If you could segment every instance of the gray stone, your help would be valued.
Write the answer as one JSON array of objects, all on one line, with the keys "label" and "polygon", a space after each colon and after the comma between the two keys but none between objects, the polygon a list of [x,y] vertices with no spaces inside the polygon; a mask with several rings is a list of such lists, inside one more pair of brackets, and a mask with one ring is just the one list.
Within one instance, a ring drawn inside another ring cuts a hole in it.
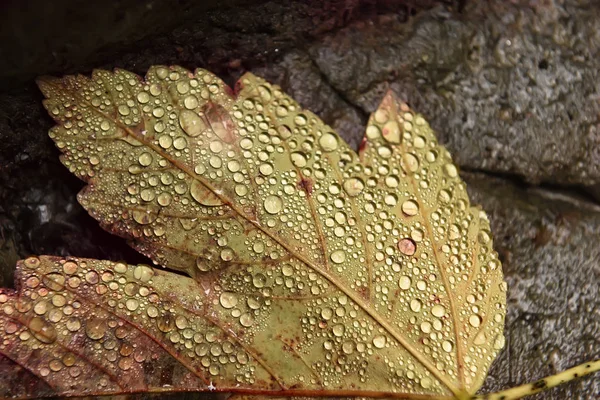
[{"label": "gray stone", "polygon": [[542,182],[592,187],[600,183],[600,135],[598,123],[600,112],[600,51],[600,9],[591,1],[538,2],[497,0],[490,2],[469,2],[462,15],[439,8],[421,13],[408,24],[399,23],[395,18],[380,18],[360,27],[346,27],[311,45],[310,52],[328,82],[350,102],[368,112],[374,111],[384,92],[391,88],[429,120],[460,165],[472,170],[514,175],[534,184]]},{"label": "gray stone", "polygon": [[[600,247],[597,242],[600,237],[600,207],[570,195],[534,188],[522,188],[501,179],[482,174],[463,173],[473,205],[480,204],[489,215],[494,239],[494,247],[498,251],[508,285],[508,312],[505,331],[507,346],[493,365],[483,391],[494,391],[533,381],[586,361],[600,358]],[[531,399],[596,399],[600,391],[600,381],[596,376],[561,386]]]}]

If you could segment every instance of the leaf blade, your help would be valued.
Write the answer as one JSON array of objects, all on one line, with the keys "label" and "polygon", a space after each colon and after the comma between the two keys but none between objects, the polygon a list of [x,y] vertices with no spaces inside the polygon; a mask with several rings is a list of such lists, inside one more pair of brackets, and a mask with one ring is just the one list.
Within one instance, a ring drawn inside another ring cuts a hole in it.
[{"label": "leaf blade", "polygon": [[[265,352],[264,368],[285,372],[283,382],[293,381],[292,386],[336,390],[357,386],[366,393],[376,391],[432,395],[472,393],[479,387],[498,349],[486,344],[477,333],[500,337],[506,304],[501,272],[490,239],[481,244],[487,254],[475,253],[476,235],[489,230],[485,215],[470,208],[467,195],[447,152],[439,146],[424,120],[388,94],[370,121],[365,142],[358,157],[332,130],[275,87],[250,74],[240,78],[240,92],[233,97],[220,80],[203,70],[193,74],[180,68],[153,67],[144,81],[125,71],[96,71],[90,81],[81,76],[41,82],[49,111],[61,125],[51,133],[63,153],[64,163],[90,184],[79,197],[83,205],[109,229],[133,240],[133,245],[160,264],[189,273],[205,288],[214,286],[220,293],[220,320],[242,324],[262,346],[276,339],[282,347]],[[267,312],[248,309],[252,295],[271,299]],[[254,327],[257,319],[289,335],[283,339]],[[462,225],[429,223],[437,206],[445,220],[459,219]],[[296,380],[290,365],[312,377],[309,383]],[[477,286],[477,297],[471,304],[460,294]],[[484,300],[493,298],[498,306],[493,319],[488,318],[491,308]],[[439,197],[450,197],[452,209],[438,207]],[[483,306],[487,317],[467,325]],[[482,273],[478,265],[494,261],[495,267]],[[425,144],[441,154],[430,161]],[[242,311],[230,305],[234,300],[248,303]],[[325,381],[326,367],[340,370]],[[423,121],[411,131],[406,122]],[[317,328],[316,338],[305,333]],[[458,194],[456,200],[442,190]],[[449,255],[440,255],[446,245]],[[462,307],[452,303],[455,296]],[[429,179],[431,187],[421,185]]]}]

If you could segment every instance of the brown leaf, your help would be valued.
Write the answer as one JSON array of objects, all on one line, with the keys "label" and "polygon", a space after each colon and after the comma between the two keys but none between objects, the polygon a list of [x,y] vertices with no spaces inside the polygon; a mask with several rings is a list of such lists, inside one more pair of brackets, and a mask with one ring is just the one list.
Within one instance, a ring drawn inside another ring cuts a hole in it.
[{"label": "brown leaf", "polygon": [[[79,196],[82,205],[109,230],[129,239],[133,246],[163,266],[188,273],[194,280],[151,269],[93,260],[77,260],[74,274],[59,271],[65,261],[42,258],[38,268],[19,268],[20,280],[41,279],[55,269],[67,281],[77,276],[81,286],[27,291],[25,282],[18,296],[10,293],[3,302],[16,309],[17,297],[28,309],[3,314],[21,329],[7,335],[0,352],[41,378],[42,367],[49,372],[42,378],[59,394],[119,393],[163,388],[162,376],[173,390],[218,390],[257,395],[290,396],[344,396],[421,398],[462,397],[479,389],[495,356],[504,345],[505,285],[484,212],[470,206],[465,187],[446,150],[438,145],[428,123],[389,93],[370,120],[359,156],[313,114],[302,109],[279,89],[250,74],[241,78],[235,95],[215,76],[201,69],[193,74],[178,67],[153,67],[144,80],[126,71],[95,71],[91,79],[85,77],[45,78],[38,83],[47,98],[45,105],[58,124],[50,133],[63,154],[63,164],[89,184]],[[49,362],[64,356],[58,348],[75,354],[83,378],[72,377],[74,388],[60,386],[66,369],[55,372]],[[66,331],[66,303],[83,323],[78,330]],[[111,280],[86,283],[84,274],[111,275]],[[99,381],[101,374],[92,370],[108,371],[115,380]],[[151,278],[142,282],[134,271],[143,268]],[[102,337],[89,337],[87,326],[103,331]],[[58,295],[66,299],[65,306],[55,306],[51,300]],[[134,348],[125,356],[119,350],[127,342]],[[118,327],[126,326],[126,338],[117,338]],[[53,324],[50,310],[63,317]],[[136,348],[147,356],[136,361]],[[35,349],[37,364],[29,364]],[[40,303],[48,308],[37,314]],[[127,359],[127,373],[120,370]],[[21,331],[30,332],[22,341]]]}]

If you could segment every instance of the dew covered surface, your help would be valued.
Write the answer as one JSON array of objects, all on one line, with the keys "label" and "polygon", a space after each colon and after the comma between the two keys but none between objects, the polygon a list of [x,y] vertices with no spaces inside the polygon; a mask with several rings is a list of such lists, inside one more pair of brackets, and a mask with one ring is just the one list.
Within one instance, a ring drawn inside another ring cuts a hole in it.
[{"label": "dew covered surface", "polygon": [[[218,11],[155,37],[135,37],[136,44],[121,40],[103,44],[101,55],[88,61],[69,54],[64,64],[50,64],[47,70],[39,66],[3,80],[6,89],[0,96],[0,285],[12,286],[15,261],[33,254],[70,255],[131,262],[148,262],[121,240],[103,231],[76,201],[75,195],[84,185],[58,162],[58,153],[46,133],[53,123],[41,106],[42,97],[30,78],[38,74],[88,73],[93,67],[122,67],[143,75],[152,64],[178,64],[191,69],[198,67],[209,69],[232,85],[247,69],[279,85],[305,108],[311,110],[337,130],[354,149],[360,144],[369,113],[374,110],[389,86],[427,118],[460,167],[481,172],[463,175],[474,204],[481,204],[490,217],[495,248],[499,253],[509,287],[506,346],[493,365],[483,390],[497,390],[536,379],[600,355],[599,261],[600,213],[595,198],[600,180],[600,139],[597,131],[598,99],[598,8],[588,1],[567,1],[562,6],[526,2],[510,5],[500,2],[466,2],[463,8],[419,10],[412,22],[406,23],[407,10],[389,5],[374,6],[370,3],[340,13],[330,6],[290,6],[278,1],[235,9],[237,19]],[[589,378],[533,397],[538,399],[597,398],[600,391],[598,379]],[[99,47],[97,43],[82,45],[90,55]],[[406,242],[402,248],[410,253],[412,243]],[[534,186],[542,181],[545,190]]]}]

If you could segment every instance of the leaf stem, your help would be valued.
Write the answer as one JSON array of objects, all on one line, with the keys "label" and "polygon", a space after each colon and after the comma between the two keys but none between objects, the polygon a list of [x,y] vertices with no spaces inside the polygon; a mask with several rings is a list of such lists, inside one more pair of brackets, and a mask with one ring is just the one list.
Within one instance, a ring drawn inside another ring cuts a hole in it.
[{"label": "leaf stem", "polygon": [[584,363],[561,372],[541,379],[537,381],[494,393],[490,394],[476,396],[471,398],[473,400],[510,400],[517,399],[544,391],[564,383],[577,379],[586,375],[600,371],[600,359],[593,361]]}]

